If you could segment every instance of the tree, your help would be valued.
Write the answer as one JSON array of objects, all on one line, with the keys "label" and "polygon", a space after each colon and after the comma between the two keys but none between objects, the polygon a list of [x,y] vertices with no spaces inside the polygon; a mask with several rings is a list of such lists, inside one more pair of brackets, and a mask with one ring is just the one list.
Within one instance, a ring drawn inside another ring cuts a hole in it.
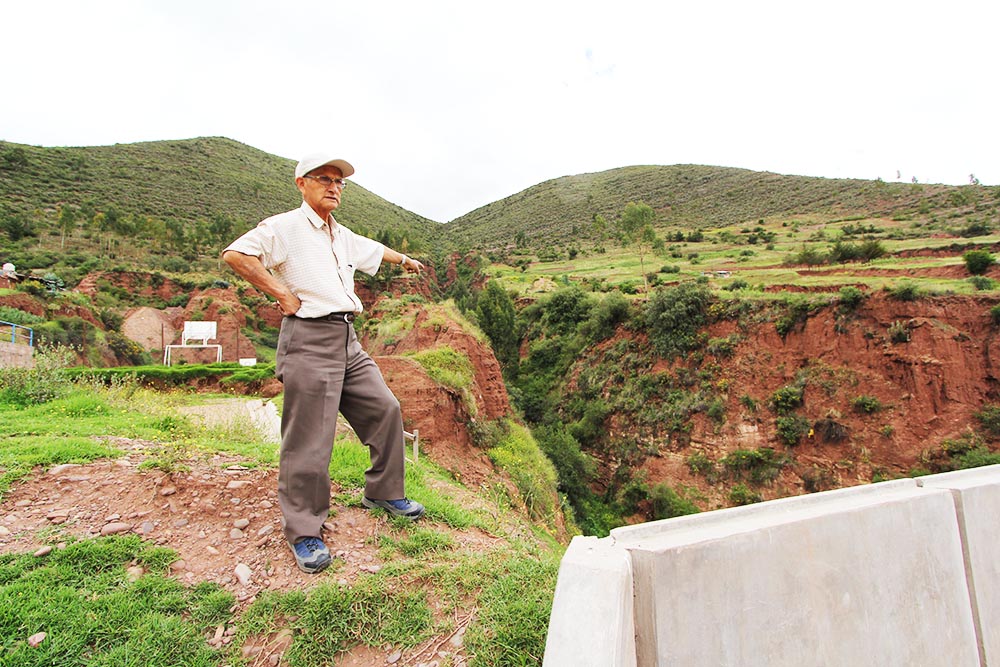
[{"label": "tree", "polygon": [[61,240],[60,247],[64,249],[67,234],[72,235],[76,225],[76,209],[67,205],[60,207],[58,223],[61,233]]},{"label": "tree", "polygon": [[222,213],[215,213],[209,225],[209,230],[218,250],[217,258],[218,266],[221,270],[221,254],[222,250],[231,240],[234,224],[233,220],[227,215]]},{"label": "tree", "polygon": [[512,297],[496,281],[489,281],[483,291],[479,294],[476,309],[476,313],[479,325],[489,339],[506,376],[510,379],[516,376],[519,343],[516,331],[516,314]]},{"label": "tree", "polygon": [[655,218],[655,212],[648,204],[629,202],[626,206],[620,221],[620,227],[628,243],[637,245],[640,258],[640,266],[644,283],[644,292],[648,292],[648,283],[644,266],[644,256],[647,249],[651,249],[656,239],[656,235],[652,223]]},{"label": "tree", "polygon": [[24,213],[6,215],[0,222],[0,226],[7,235],[11,241],[17,241],[25,237],[34,236],[34,230],[31,222]]}]

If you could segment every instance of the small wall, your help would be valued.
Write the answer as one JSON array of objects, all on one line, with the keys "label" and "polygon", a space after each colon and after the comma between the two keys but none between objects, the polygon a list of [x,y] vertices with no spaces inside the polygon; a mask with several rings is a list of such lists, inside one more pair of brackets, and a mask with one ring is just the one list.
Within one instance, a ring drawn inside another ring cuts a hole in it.
[{"label": "small wall", "polygon": [[578,537],[571,544],[560,567],[544,660],[546,667],[616,666],[763,665],[770,667],[812,665],[986,665],[989,655],[1000,665],[1000,538],[991,523],[1000,511],[1000,465],[971,471],[868,485],[615,529],[608,538]]},{"label": "small wall", "polygon": [[33,354],[34,350],[33,346],[0,341],[0,368],[11,368],[15,367],[30,368],[34,366]]}]

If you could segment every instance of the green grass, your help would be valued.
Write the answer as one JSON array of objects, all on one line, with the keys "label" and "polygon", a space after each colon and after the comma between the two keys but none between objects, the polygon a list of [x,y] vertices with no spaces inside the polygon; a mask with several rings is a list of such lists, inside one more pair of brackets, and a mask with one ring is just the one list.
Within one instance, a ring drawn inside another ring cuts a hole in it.
[{"label": "green grass", "polygon": [[[219,666],[220,656],[206,644],[203,633],[216,624],[227,621],[234,596],[207,582],[191,588],[165,576],[167,565],[174,559],[173,552],[144,543],[136,536],[117,536],[74,542],[41,558],[28,554],[0,556],[0,664],[23,667],[76,664],[154,666]],[[28,647],[27,637],[42,631],[48,636],[37,648]],[[126,570],[133,562],[147,571],[133,581]]]},{"label": "green grass", "polygon": [[[433,521],[440,521],[455,528],[481,527],[485,529],[492,524],[486,517],[466,509],[454,500],[436,489],[435,480],[445,482],[448,476],[424,457],[418,465],[407,462],[405,475],[406,495],[425,505],[427,518]],[[331,453],[330,473],[331,481],[345,490],[338,497],[338,501],[350,506],[360,506],[361,493],[364,487],[364,473],[370,466],[369,450],[351,434],[339,434]],[[380,514],[384,510],[372,510]]]},{"label": "green grass", "polygon": [[[165,575],[174,553],[133,536],[76,541],[41,558],[26,553],[0,556],[0,665],[233,665],[248,664],[239,649],[245,639],[286,628],[294,638],[285,658],[290,665],[331,665],[337,655],[357,645],[411,647],[454,630],[456,617],[469,626],[466,648],[471,664],[481,667],[540,663],[562,546],[531,526],[510,537],[495,516],[467,507],[446,473],[425,458],[418,464],[406,463],[407,493],[427,506],[427,516],[418,523],[391,517],[378,544],[387,562],[379,573],[361,576],[351,587],[325,582],[307,592],[262,593],[251,607],[235,619],[230,613],[233,595],[209,583],[189,587]],[[176,414],[178,406],[216,399],[176,392],[163,394],[122,384],[110,386],[87,384],[71,385],[63,398],[28,408],[0,404],[0,426],[13,434],[0,443],[0,468],[28,475],[33,467],[117,457],[121,452],[104,444],[103,436],[142,437],[150,453],[149,465],[160,467],[183,466],[189,458],[222,450],[242,453],[250,463],[273,466],[275,452],[262,452],[253,440],[221,443],[219,429],[203,428]],[[358,504],[369,452],[349,432],[339,435],[330,462],[331,479],[343,489],[343,503]],[[489,551],[469,550],[448,531],[483,530],[493,536]],[[204,639],[220,623],[235,624],[238,630],[231,646],[213,650]],[[29,649],[26,638],[39,631],[49,634],[39,648]],[[131,580],[126,569],[136,563],[147,571],[136,581]],[[51,543],[68,540],[56,530],[44,538]],[[514,444],[504,443],[505,450],[520,451]]]}]

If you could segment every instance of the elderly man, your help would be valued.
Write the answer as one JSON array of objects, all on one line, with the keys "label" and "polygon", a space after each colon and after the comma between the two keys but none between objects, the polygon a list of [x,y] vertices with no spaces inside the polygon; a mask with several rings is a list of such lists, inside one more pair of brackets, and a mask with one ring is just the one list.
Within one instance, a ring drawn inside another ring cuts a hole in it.
[{"label": "elderly man", "polygon": [[371,466],[366,472],[362,505],[414,520],[424,514],[423,506],[405,497],[403,428],[399,403],[385,383],[375,362],[362,350],[352,323],[364,307],[354,290],[354,271],[375,275],[382,262],[401,265],[406,271],[418,273],[424,268],[420,262],[339,225],[331,213],[339,206],[353,168],[348,162],[325,153],[306,156],[295,167],[295,183],[304,201],[299,208],[265,219],[226,248],[221,256],[236,273],[276,300],[284,316],[278,341],[276,375],[285,384],[278,489],[284,532],[301,571],[319,573],[331,563],[331,554],[321,538],[322,526],[329,513],[330,495],[329,464],[339,410],[370,450]]}]

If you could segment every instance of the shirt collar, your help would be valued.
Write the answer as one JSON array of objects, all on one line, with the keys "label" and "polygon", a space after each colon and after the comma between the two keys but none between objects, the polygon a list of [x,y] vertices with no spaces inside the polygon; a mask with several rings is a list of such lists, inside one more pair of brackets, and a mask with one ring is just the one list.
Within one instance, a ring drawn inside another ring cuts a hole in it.
[{"label": "shirt collar", "polygon": [[[309,221],[314,227],[318,229],[323,227],[325,223],[312,208],[310,205],[303,201],[300,208],[306,216]],[[336,232],[338,228],[338,224],[331,213],[328,217],[333,232]]]}]

